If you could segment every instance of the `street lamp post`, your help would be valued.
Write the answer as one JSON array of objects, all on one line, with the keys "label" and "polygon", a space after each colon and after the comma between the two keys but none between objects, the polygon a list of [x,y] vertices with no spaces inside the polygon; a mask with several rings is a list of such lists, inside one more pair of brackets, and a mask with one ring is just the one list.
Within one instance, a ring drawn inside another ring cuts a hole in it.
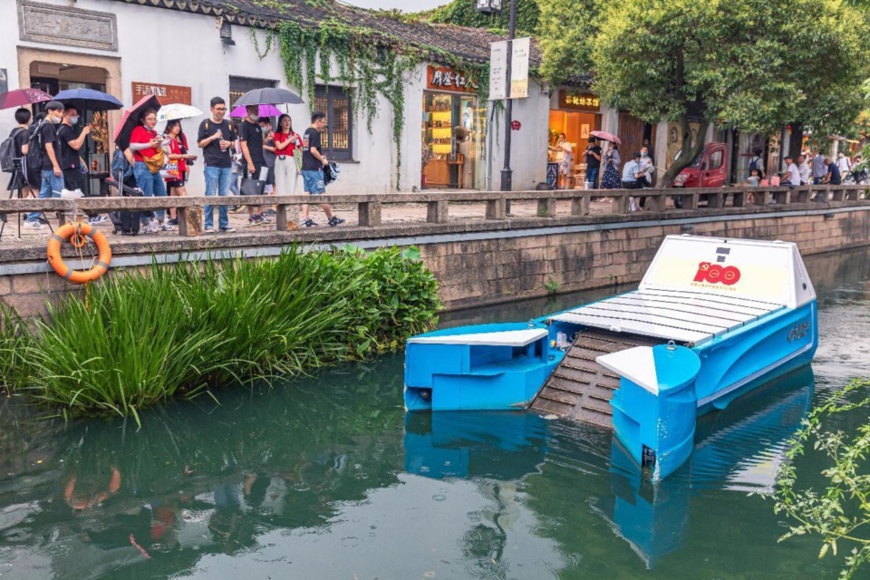
[{"label": "street lamp post", "polygon": [[[512,171],[510,166],[512,129],[512,99],[510,99],[511,81],[512,44],[516,33],[516,0],[510,0],[509,33],[507,43],[506,84],[505,107],[505,141],[504,166],[501,172],[501,191],[509,193],[512,189]],[[477,11],[491,14],[500,12],[502,7],[502,0],[476,0]],[[511,212],[510,200],[505,200],[505,206],[506,214]]]}]

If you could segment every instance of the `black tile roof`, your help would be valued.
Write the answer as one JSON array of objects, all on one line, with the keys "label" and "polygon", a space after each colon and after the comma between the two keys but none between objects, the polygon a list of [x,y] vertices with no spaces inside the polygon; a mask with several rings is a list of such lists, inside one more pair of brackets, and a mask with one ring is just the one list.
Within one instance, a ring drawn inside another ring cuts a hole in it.
[{"label": "black tile roof", "polygon": [[[432,23],[409,17],[400,17],[394,12],[369,10],[340,3],[333,0],[115,0],[123,2],[222,17],[235,24],[264,28],[275,28],[281,20],[289,20],[314,27],[326,20],[334,20],[356,27],[372,30],[382,43],[393,46],[411,45],[423,50],[434,49],[431,55],[433,61],[440,61],[438,52],[447,53],[460,59],[478,63],[488,62],[490,55],[490,44],[505,38],[483,29]],[[530,62],[531,69],[539,68],[541,60],[541,53],[533,41]]]}]

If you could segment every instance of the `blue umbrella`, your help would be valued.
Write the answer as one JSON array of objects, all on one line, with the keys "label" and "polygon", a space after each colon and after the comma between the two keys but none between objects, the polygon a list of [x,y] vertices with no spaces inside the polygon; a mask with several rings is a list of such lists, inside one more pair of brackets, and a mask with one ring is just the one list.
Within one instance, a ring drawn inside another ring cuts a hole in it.
[{"label": "blue umbrella", "polygon": [[54,99],[68,105],[74,106],[79,110],[100,111],[115,110],[123,108],[123,104],[116,98],[103,92],[91,89],[72,89],[59,92]]}]

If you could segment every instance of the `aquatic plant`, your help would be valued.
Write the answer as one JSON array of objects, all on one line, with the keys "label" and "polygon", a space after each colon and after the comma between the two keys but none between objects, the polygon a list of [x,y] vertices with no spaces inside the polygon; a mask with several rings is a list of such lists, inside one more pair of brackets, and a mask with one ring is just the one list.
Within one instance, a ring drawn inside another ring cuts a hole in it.
[{"label": "aquatic plant", "polygon": [[[849,434],[841,430],[829,430],[824,424],[837,414],[870,408],[870,398],[867,394],[870,380],[854,380],[811,413],[803,422],[802,427],[791,441],[787,456],[789,461],[780,468],[774,502],[774,511],[789,516],[789,531],[781,537],[780,542],[799,535],[816,534],[823,540],[818,558],[845,553],[844,565],[839,578],[852,578],[870,562],[870,450],[870,423],[866,419]],[[823,482],[821,490],[808,485],[806,477],[798,477],[799,470],[794,460],[810,450],[822,453],[826,460],[826,467],[820,472]]]},{"label": "aquatic plant", "polygon": [[176,396],[193,397],[220,385],[247,383],[265,377],[298,375],[328,364],[398,348],[405,337],[429,328],[440,305],[435,280],[422,263],[394,248],[371,252],[303,252],[295,246],[274,259],[224,259],[198,263],[181,260],[175,266],[154,265],[144,273],[133,271],[88,288],[81,297],[71,296],[57,306],[49,305],[49,318],[34,320],[30,328],[11,311],[4,311],[0,336],[0,369],[7,387],[24,391],[66,414],[116,414],[138,418],[138,410]]}]

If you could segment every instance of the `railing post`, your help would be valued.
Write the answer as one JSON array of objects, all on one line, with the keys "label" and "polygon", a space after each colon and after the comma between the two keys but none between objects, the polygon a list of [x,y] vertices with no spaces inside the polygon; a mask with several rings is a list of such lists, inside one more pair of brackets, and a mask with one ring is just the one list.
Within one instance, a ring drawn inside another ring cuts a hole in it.
[{"label": "railing post", "polygon": [[188,216],[188,207],[177,207],[176,212],[178,224],[178,232],[179,236],[185,237],[189,237]]},{"label": "railing post", "polygon": [[544,198],[538,200],[537,209],[537,217],[556,217],[557,201],[555,198]]},{"label": "railing post", "polygon": [[276,204],[276,231],[288,231],[288,206],[284,204]]},{"label": "railing post", "polygon": [[589,198],[587,194],[583,193],[578,194],[574,192],[575,197],[571,198],[571,216],[580,216],[589,215],[590,212],[589,207]]},{"label": "railing post", "polygon": [[746,193],[742,191],[733,193],[733,207],[743,207],[745,203],[746,197]]},{"label": "railing post", "polygon": [[[697,210],[698,208],[700,193],[692,193],[683,196],[684,202],[683,206],[688,209]],[[688,198],[688,204],[685,203],[686,198]]]},{"label": "railing post", "polygon": [[773,192],[773,198],[776,204],[785,205],[789,203],[790,193],[790,189],[785,191],[777,191]]},{"label": "railing post", "polygon": [[843,193],[844,194],[843,190],[838,188],[838,189],[833,190],[832,201],[843,201],[844,197]]},{"label": "railing post", "polygon": [[614,213],[621,214],[628,213],[629,206],[628,201],[628,195],[624,192],[618,192],[613,195],[614,201]]},{"label": "railing post", "polygon": [[358,225],[365,227],[373,227],[380,226],[382,222],[382,203],[375,201],[370,202],[362,202],[358,203]]},{"label": "railing post", "polygon": [[720,208],[724,207],[724,201],[726,193],[721,190],[716,190],[708,194],[708,208]]},{"label": "railing post", "polygon": [[436,200],[427,202],[427,223],[448,223],[448,201],[444,200]]},{"label": "railing post", "polygon": [[486,212],[485,216],[487,220],[502,220],[506,218],[506,201],[503,197],[498,199],[488,200],[486,202]]}]

